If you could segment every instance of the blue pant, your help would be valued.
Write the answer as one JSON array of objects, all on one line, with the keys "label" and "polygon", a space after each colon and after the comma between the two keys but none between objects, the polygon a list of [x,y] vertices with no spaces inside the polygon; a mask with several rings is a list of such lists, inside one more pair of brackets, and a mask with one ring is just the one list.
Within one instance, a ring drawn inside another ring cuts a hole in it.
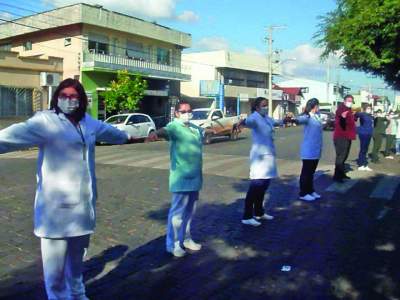
[{"label": "blue pant", "polygon": [[183,243],[185,239],[191,239],[191,234],[190,230],[192,218],[195,210],[196,202],[199,197],[199,191],[195,191],[191,192],[173,193],[172,196],[172,203],[169,211],[168,220],[166,241],[166,245],[167,251],[172,251],[178,244],[183,248]]},{"label": "blue pant", "polygon": [[395,143],[396,147],[396,154],[400,154],[400,138],[396,138],[396,145]]},{"label": "blue pant", "polygon": [[363,134],[359,134],[360,146],[359,154],[358,159],[358,165],[361,166],[367,166],[368,164],[367,156],[368,150],[372,136],[373,135]]}]

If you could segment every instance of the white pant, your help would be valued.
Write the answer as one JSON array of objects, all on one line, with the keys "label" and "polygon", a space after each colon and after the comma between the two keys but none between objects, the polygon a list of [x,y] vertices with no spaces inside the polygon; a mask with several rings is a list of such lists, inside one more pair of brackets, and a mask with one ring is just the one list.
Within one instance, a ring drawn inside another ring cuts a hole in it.
[{"label": "white pant", "polygon": [[45,286],[47,294],[49,300],[89,300],[85,295],[85,286],[84,288],[82,273],[83,259],[85,251],[89,244],[90,235],[86,235],[82,236],[57,239],[41,238],[41,248],[44,274]]},{"label": "white pant", "polygon": [[173,250],[178,244],[183,248],[183,243],[185,239],[191,239],[191,223],[193,215],[195,210],[196,202],[199,197],[199,192],[197,191],[195,192],[189,192],[173,193],[171,206],[169,211],[168,220],[166,240],[166,245],[167,251]]}]

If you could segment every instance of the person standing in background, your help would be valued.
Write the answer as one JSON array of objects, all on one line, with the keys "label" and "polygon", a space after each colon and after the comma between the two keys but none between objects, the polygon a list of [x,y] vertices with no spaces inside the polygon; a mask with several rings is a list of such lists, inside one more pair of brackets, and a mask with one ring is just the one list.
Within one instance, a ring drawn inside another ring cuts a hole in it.
[{"label": "person standing in background", "polygon": [[352,95],[346,95],[344,98],[344,102],[340,104],[336,112],[335,119],[335,127],[333,136],[336,153],[335,168],[333,180],[337,182],[342,183],[344,179],[351,179],[346,175],[345,166],[345,162],[347,159],[350,151],[351,145],[352,140],[355,140],[356,136],[356,131],[355,120],[354,115],[351,109],[354,99]]},{"label": "person standing in background", "polygon": [[386,129],[388,125],[388,121],[384,116],[381,110],[378,110],[375,118],[374,119],[373,141],[373,147],[371,155],[371,162],[375,163],[379,163],[379,152],[381,148]]},{"label": "person standing in background", "polygon": [[243,217],[241,222],[245,225],[258,226],[262,224],[258,221],[265,220],[272,220],[274,217],[265,212],[263,205],[265,194],[270,184],[271,179],[277,177],[276,153],[273,139],[275,126],[282,124],[282,122],[274,120],[268,116],[268,104],[266,98],[258,97],[253,104],[252,109],[252,113],[248,118],[241,121],[238,126],[245,126],[251,129],[252,133],[252,144],[250,154],[250,183],[246,197]]},{"label": "person standing in background", "polygon": [[397,112],[397,118],[395,119],[396,123],[396,155],[400,155],[400,112]]},{"label": "person standing in background", "polygon": [[315,192],[313,182],[316,169],[321,156],[323,141],[323,134],[322,123],[318,112],[319,110],[319,102],[317,98],[308,99],[304,113],[296,119],[297,122],[304,125],[304,136],[301,149],[302,168],[300,178],[300,188],[299,199],[306,201],[313,201],[322,197],[319,194]]},{"label": "person standing in background", "polygon": [[358,159],[357,164],[358,162],[358,170],[363,171],[372,171],[372,169],[368,167],[368,162],[367,155],[374,128],[374,119],[372,115],[372,109],[369,105],[365,107],[363,112],[357,112],[355,115],[355,121],[359,120],[359,126],[357,127],[357,131],[360,143],[360,147]]},{"label": "person standing in background", "polygon": [[388,125],[386,129],[386,144],[384,153],[384,157],[387,159],[395,159],[392,155],[392,149],[394,148],[395,144],[397,127],[397,123],[395,119],[395,115],[393,111],[390,111],[387,117],[388,121]]},{"label": "person standing in background", "polygon": [[197,202],[199,198],[199,191],[201,190],[203,181],[202,170],[203,142],[204,130],[190,122],[192,115],[192,110],[190,104],[185,101],[179,101],[175,108],[175,117],[173,121],[169,123],[164,127],[149,135],[147,141],[154,141],[159,137],[163,137],[169,140],[170,148],[170,161],[169,188],[172,195],[171,205],[168,216],[166,240],[166,251],[177,257],[183,257],[186,253],[186,249],[194,251],[198,251],[202,248],[201,244],[194,242],[191,235],[191,224]]}]

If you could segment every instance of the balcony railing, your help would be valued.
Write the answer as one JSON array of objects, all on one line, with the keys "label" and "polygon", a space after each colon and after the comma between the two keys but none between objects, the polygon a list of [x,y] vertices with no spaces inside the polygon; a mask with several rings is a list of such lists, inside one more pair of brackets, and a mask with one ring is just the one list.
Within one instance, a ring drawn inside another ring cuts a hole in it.
[{"label": "balcony railing", "polygon": [[159,78],[180,80],[189,81],[191,77],[189,68],[183,68],[180,66],[175,66],[160,64],[142,60],[137,60],[127,57],[85,52],[83,56],[83,68],[102,68],[115,70],[126,69],[132,72],[137,72],[146,76]]}]

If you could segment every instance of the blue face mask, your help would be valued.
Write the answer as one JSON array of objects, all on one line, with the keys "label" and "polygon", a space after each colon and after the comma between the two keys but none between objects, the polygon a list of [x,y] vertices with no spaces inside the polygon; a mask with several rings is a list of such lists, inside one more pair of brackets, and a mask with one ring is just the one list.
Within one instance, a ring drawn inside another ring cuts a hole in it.
[{"label": "blue face mask", "polygon": [[259,111],[260,114],[264,116],[267,116],[268,114],[268,108],[266,107],[261,107]]}]

